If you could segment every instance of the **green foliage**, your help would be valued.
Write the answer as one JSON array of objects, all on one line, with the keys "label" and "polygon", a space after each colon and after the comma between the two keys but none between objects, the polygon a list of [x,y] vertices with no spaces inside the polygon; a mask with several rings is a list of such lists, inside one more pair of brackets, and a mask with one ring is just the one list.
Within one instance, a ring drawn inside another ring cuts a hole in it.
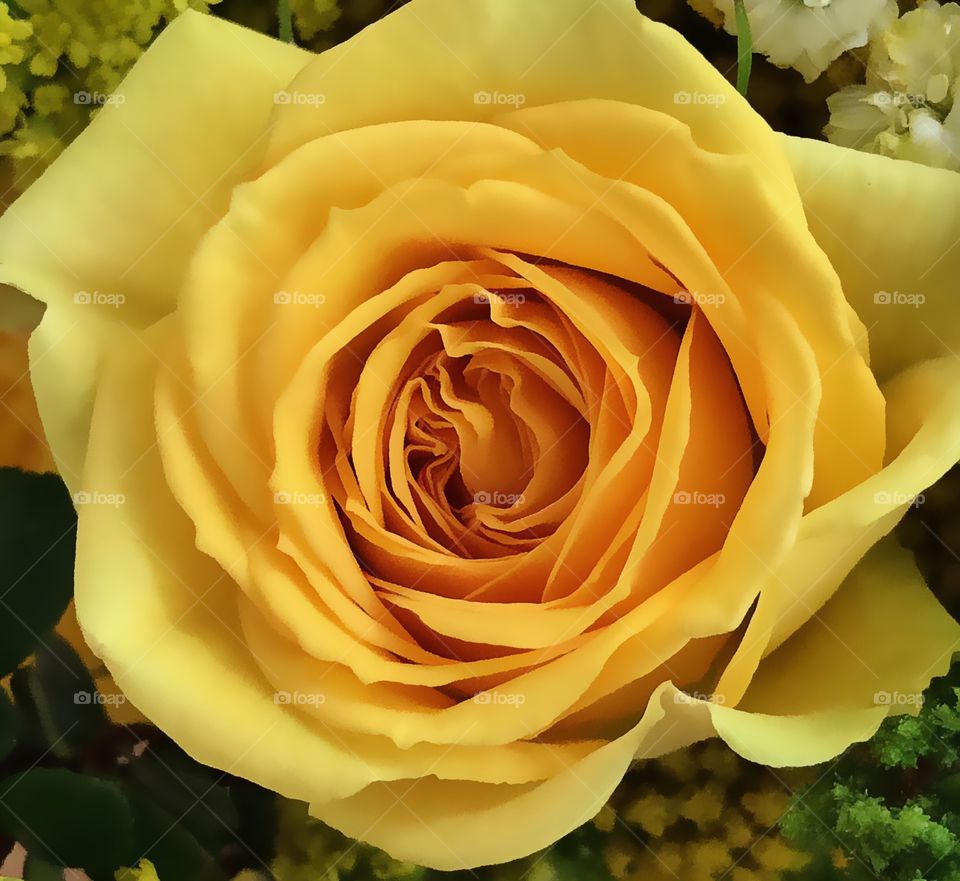
[{"label": "green foliage", "polygon": [[93,741],[108,722],[91,675],[80,658],[67,642],[50,633],[37,650],[34,662],[15,670],[11,680],[11,686],[16,702],[31,733],[36,739],[36,747],[60,758],[68,758]]},{"label": "green foliage", "polygon": [[800,877],[805,881],[825,879],[864,881],[880,877],[885,881],[960,881],[960,720],[960,665],[955,666],[949,677],[934,683],[926,694],[924,706],[916,717],[906,716],[888,718],[870,742],[851,748],[833,769],[824,769],[820,780],[801,794],[779,825],[783,834],[815,857],[812,864]]},{"label": "green foliage", "polygon": [[61,866],[83,866],[95,881],[112,878],[115,868],[131,861],[135,851],[134,826],[128,803],[115,784],[63,769],[34,768],[0,781],[0,822],[30,852]]},{"label": "green foliage", "polygon": [[735,15],[737,32],[737,49],[738,53],[737,66],[737,88],[742,95],[746,96],[752,71],[752,34],[749,20],[743,0],[734,0]]},{"label": "green foliage", "polygon": [[147,856],[165,881],[223,881],[248,866],[263,869],[274,856],[276,796],[254,785],[197,763],[154,728],[142,724],[134,729],[112,723],[108,714],[117,695],[99,693],[92,675],[74,648],[54,631],[72,600],[77,520],[71,496],[59,477],[0,468],[0,677],[4,680],[0,689],[0,863],[17,841],[30,853],[24,871],[27,881],[61,879],[65,867],[82,868],[93,881],[113,879],[115,870]]},{"label": "green foliage", "polygon": [[72,501],[62,481],[56,475],[27,473],[14,468],[1,468],[0,473],[0,635],[0,677],[8,674],[36,648],[42,636],[55,626],[72,598],[76,519]]},{"label": "green foliage", "polygon": [[0,760],[6,757],[16,744],[18,723],[16,709],[5,693],[0,690]]},{"label": "green foliage", "polygon": [[290,0],[279,0],[278,5],[278,22],[279,38],[285,42],[290,43],[294,43],[294,38],[291,7],[290,6]]}]

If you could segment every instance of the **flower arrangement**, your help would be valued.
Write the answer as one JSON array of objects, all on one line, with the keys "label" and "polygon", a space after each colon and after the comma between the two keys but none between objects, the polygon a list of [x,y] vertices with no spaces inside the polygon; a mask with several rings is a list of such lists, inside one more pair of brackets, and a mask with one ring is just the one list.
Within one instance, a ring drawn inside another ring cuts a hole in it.
[{"label": "flower arrangement", "polygon": [[956,318],[960,185],[955,111],[960,5],[881,0],[479,0],[210,0],[0,1],[0,321],[0,878],[78,881],[521,881],[956,881],[960,876],[960,672],[951,663],[960,646],[960,346]]}]

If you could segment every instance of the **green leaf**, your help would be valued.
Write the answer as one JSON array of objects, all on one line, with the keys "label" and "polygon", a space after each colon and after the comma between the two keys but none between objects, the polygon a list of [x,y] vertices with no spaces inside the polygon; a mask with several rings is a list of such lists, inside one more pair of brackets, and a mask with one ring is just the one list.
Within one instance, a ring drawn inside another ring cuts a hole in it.
[{"label": "green leaf", "polygon": [[181,824],[178,817],[161,807],[145,793],[128,785],[125,791],[133,812],[136,834],[138,858],[146,858],[152,863],[161,879],[189,879],[193,881],[224,881],[224,877],[211,854],[201,846],[185,825]]},{"label": "green leaf", "polygon": [[24,866],[24,881],[62,881],[63,877],[63,867],[37,857],[33,855],[29,855]]},{"label": "green leaf", "polygon": [[280,40],[289,43],[294,43],[294,38],[290,0],[278,0],[278,19],[279,29],[278,31]]},{"label": "green leaf", "polygon": [[16,469],[0,468],[0,677],[9,673],[33,651],[42,637],[55,626],[72,598],[76,518],[71,499],[59,476],[48,474],[29,474]]},{"label": "green leaf", "polygon": [[224,843],[235,841],[235,834],[239,826],[239,818],[228,789],[221,782],[225,775],[197,762],[172,742],[160,738],[153,738],[140,756],[131,758],[129,762],[130,784],[138,788],[160,808],[178,818],[178,823],[186,827],[206,848],[218,850]]},{"label": "green leaf", "polygon": [[238,833],[245,846],[246,854],[253,862],[254,868],[259,863],[270,864],[275,854],[278,825],[276,794],[247,780],[235,778],[229,786],[231,797],[238,814],[240,822]]},{"label": "green leaf", "polygon": [[81,659],[67,642],[55,634],[49,634],[37,652],[35,663],[21,667],[13,673],[11,684],[17,704],[39,732],[42,747],[58,758],[69,758],[92,741],[110,723],[92,677]]},{"label": "green leaf", "polygon": [[0,688],[0,760],[4,759],[11,751],[16,744],[19,725],[17,709],[9,699],[4,690]]},{"label": "green leaf", "polygon": [[743,0],[734,0],[735,14],[737,33],[738,53],[737,90],[746,97],[752,68],[752,37],[750,24]]},{"label": "green leaf", "polygon": [[116,868],[135,863],[134,823],[130,806],[119,786],[113,782],[79,774],[63,769],[36,767],[0,781],[0,827],[23,844],[29,853],[60,866],[83,868],[94,878],[111,878]]}]

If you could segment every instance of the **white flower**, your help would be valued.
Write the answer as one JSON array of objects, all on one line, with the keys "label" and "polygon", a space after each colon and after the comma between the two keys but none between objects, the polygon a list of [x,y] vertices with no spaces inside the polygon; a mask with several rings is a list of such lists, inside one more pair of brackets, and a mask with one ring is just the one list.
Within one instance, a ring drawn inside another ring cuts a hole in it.
[{"label": "white flower", "polygon": [[[778,66],[796,68],[809,83],[846,50],[866,45],[871,36],[885,27],[896,17],[896,0],[743,0],[751,28],[754,51],[763,54]],[[725,29],[732,34],[736,34],[736,20],[733,0],[691,0],[691,5],[703,14],[705,3],[712,3],[722,14]]]},{"label": "white flower", "polygon": [[955,103],[960,66],[960,5],[953,3],[941,5],[933,0],[902,16],[871,43],[866,85],[843,88],[828,100],[831,117],[825,131],[829,140],[835,143],[940,167],[960,169],[960,114]]}]

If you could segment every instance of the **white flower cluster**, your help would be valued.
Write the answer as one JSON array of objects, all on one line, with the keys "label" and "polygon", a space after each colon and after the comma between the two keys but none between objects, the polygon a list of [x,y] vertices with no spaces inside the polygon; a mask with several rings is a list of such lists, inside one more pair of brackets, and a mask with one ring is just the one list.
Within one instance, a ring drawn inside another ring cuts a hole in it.
[{"label": "white flower cluster", "polygon": [[905,14],[871,42],[866,84],[843,88],[828,100],[831,117],[825,132],[830,141],[837,144],[960,171],[960,114],[954,101],[960,70],[960,5],[953,3],[942,4],[929,0],[918,8]]},{"label": "white flower cluster", "polygon": [[[744,0],[744,5],[750,24],[754,51],[767,56],[775,65],[797,69],[808,82],[814,80],[836,59],[847,50],[863,46],[897,17],[896,0]],[[736,19],[733,0],[690,0],[692,7],[707,17],[717,21],[714,9],[722,14],[722,24],[729,33],[736,34]]]}]

